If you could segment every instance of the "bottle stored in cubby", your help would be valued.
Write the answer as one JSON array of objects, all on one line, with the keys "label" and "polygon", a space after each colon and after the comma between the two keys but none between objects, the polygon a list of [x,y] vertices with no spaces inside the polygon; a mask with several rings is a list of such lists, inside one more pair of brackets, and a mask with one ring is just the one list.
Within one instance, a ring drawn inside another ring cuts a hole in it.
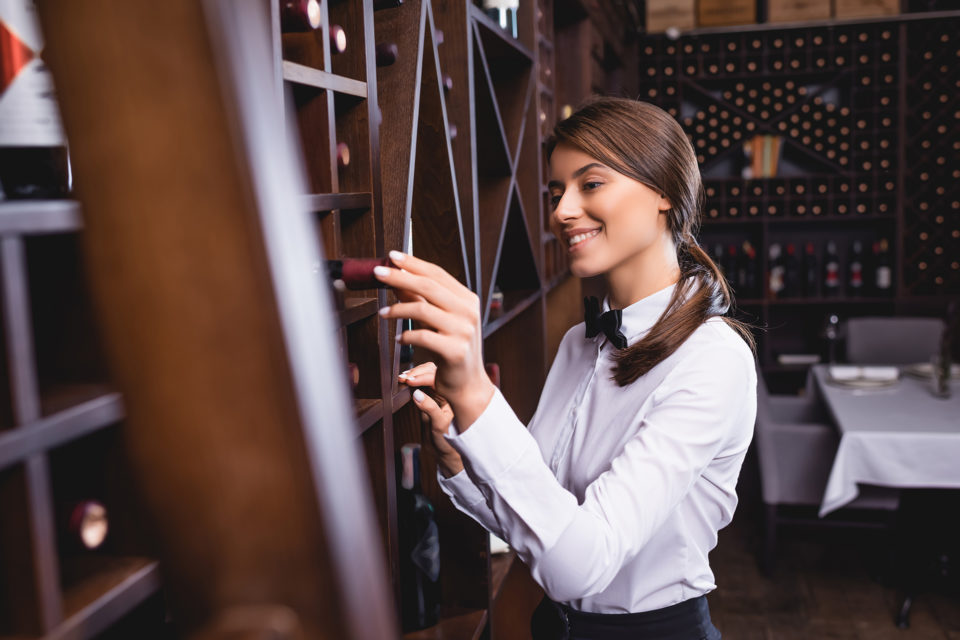
[{"label": "bottle stored in cubby", "polygon": [[835,242],[829,241],[826,246],[823,261],[823,274],[822,285],[823,295],[827,297],[840,295],[840,261]]},{"label": "bottle stored in cubby", "polygon": [[6,0],[0,4],[0,187],[7,198],[63,198],[70,193],[70,174],[66,143],[51,76],[41,57],[43,39],[36,13],[36,2],[29,0]]},{"label": "bottle stored in cubby", "polygon": [[848,258],[848,266],[847,289],[849,295],[853,296],[862,295],[864,282],[863,274],[864,270],[863,260],[864,258],[862,241],[858,240],[854,240],[851,245],[851,249]]},{"label": "bottle stored in cubby", "polygon": [[85,499],[64,503],[58,508],[59,530],[58,539],[62,548],[66,551],[90,551],[100,548],[104,543],[109,532],[109,522],[107,509],[102,502],[92,499]]},{"label": "bottle stored in cubby", "polygon": [[885,237],[874,244],[874,268],[873,287],[876,293],[880,295],[886,295],[890,293],[892,289],[892,268],[890,258],[888,241]]},{"label": "bottle stored in cubby", "polygon": [[803,270],[804,270],[803,285],[803,295],[806,297],[817,297],[819,294],[819,287],[820,275],[814,243],[808,241],[805,246]]},{"label": "bottle stored in cubby", "polygon": [[439,616],[440,539],[433,505],[421,491],[421,448],[419,444],[404,444],[400,451],[398,499],[398,526],[400,554],[401,612],[403,631],[409,631],[426,628],[436,624]]},{"label": "bottle stored in cubby", "polygon": [[782,296],[784,292],[785,282],[785,265],[781,245],[776,242],[769,247],[768,255],[769,259],[768,284],[767,288],[769,297],[774,299]]},{"label": "bottle stored in cubby", "polygon": [[332,24],[329,28],[330,46],[331,54],[336,55],[344,53],[347,48],[347,38],[345,30],[340,25]]},{"label": "bottle stored in cubby", "polygon": [[784,285],[782,295],[792,297],[801,295],[802,289],[802,273],[800,259],[797,253],[795,244],[789,242],[786,246],[786,255],[784,261]]},{"label": "bottle stored in cubby", "polygon": [[738,277],[741,290],[741,295],[748,297],[754,297],[758,295],[758,280],[757,276],[758,272],[758,262],[756,250],[749,241],[744,241],[741,247],[740,258],[740,272]]},{"label": "bottle stored in cubby", "polygon": [[338,142],[336,146],[336,160],[338,169],[343,170],[349,166],[351,159],[351,154],[349,146],[344,142]]},{"label": "bottle stored in cubby", "polygon": [[723,270],[727,278],[729,283],[735,287],[739,286],[738,275],[738,253],[736,244],[731,243],[728,244],[725,258],[725,262]]},{"label": "bottle stored in cubby", "polygon": [[326,266],[327,272],[331,280],[335,282],[341,282],[344,288],[352,290],[357,290],[377,288],[387,288],[387,285],[376,279],[373,269],[378,266],[394,266],[388,258],[346,258],[338,260],[326,260]]},{"label": "bottle stored in cubby", "polygon": [[377,43],[375,50],[375,55],[376,65],[379,67],[384,67],[389,66],[395,63],[398,57],[398,48],[396,44],[391,42],[386,42],[384,43]]},{"label": "bottle stored in cubby", "polygon": [[305,32],[319,28],[321,24],[321,5],[319,0],[282,0],[280,4],[281,16],[281,31],[286,32]]}]

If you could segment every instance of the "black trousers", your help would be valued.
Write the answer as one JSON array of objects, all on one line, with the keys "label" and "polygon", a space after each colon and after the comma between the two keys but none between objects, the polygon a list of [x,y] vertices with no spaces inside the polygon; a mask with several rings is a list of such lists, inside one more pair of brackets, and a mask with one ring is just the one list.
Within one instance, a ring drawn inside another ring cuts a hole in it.
[{"label": "black trousers", "polygon": [[711,622],[706,597],[701,596],[662,609],[639,613],[617,614],[604,614],[580,612],[546,598],[540,604],[534,612],[531,622],[532,640],[720,640],[721,635]]}]

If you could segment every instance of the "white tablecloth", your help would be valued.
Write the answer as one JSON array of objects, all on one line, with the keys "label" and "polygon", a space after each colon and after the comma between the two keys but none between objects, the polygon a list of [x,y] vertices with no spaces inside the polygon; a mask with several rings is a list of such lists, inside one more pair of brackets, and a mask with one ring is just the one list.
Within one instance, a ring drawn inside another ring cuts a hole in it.
[{"label": "white tablecloth", "polygon": [[831,384],[828,380],[828,366],[818,365],[810,369],[819,390],[841,434],[841,440],[820,507],[821,517],[857,498],[859,492],[858,483],[901,488],[947,488],[960,489],[960,383],[952,382],[952,398],[944,400],[932,395],[932,381],[902,377],[894,387],[869,390],[855,390]]}]

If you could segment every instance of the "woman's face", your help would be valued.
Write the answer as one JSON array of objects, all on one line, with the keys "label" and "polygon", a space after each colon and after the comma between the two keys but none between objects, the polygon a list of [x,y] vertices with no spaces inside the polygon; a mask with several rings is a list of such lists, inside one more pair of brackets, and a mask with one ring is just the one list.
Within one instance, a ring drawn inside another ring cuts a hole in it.
[{"label": "woman's face", "polygon": [[559,144],[551,155],[549,189],[552,211],[550,219],[552,231],[567,248],[571,271],[576,277],[589,277],[611,272],[619,267],[630,268],[642,262],[642,255],[651,250],[664,250],[663,241],[669,238],[667,216],[662,213],[670,208],[670,203],[653,189],[608,167],[589,155],[571,146]]}]

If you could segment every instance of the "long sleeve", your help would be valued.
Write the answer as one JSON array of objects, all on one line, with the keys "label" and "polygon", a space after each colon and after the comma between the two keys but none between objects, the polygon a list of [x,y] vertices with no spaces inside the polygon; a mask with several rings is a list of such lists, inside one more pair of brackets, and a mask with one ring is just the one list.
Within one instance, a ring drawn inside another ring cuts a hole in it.
[{"label": "long sleeve", "polygon": [[[533,575],[551,597],[561,602],[580,599],[602,592],[653,537],[715,460],[742,455],[749,440],[755,408],[755,368],[747,350],[719,340],[701,347],[678,362],[655,389],[635,432],[601,474],[587,486],[581,501],[558,481],[533,438],[498,391],[480,418],[463,433],[447,438],[463,457],[472,490],[464,486],[458,500],[470,501],[473,515],[484,524],[491,519],[499,525],[500,533],[530,567]],[[559,402],[563,399],[543,397],[542,402]]]}]

